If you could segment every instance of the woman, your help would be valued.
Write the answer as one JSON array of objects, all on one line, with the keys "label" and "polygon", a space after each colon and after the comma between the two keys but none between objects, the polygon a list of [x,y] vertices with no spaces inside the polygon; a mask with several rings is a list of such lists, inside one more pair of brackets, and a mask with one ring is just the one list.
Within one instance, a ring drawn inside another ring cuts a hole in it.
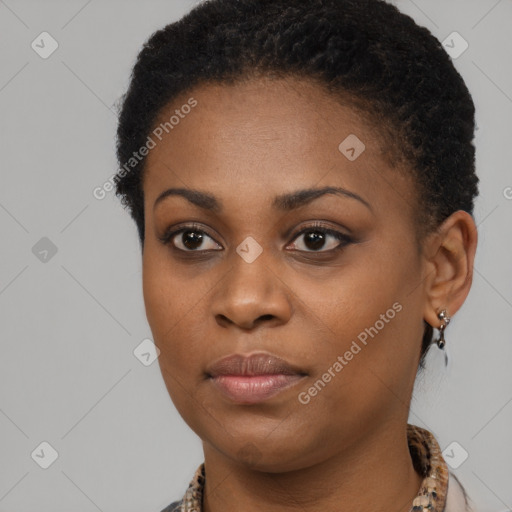
[{"label": "woman", "polygon": [[211,0],[196,7],[182,19],[153,34],[139,54],[119,116],[117,193],[136,222],[142,251],[144,300],[166,387],[179,413],[203,442],[204,458],[183,498],[170,504],[165,511],[371,511],[470,511],[466,492],[449,470],[433,433],[407,423],[414,380],[435,337],[440,350],[444,349],[446,325],[465,301],[471,285],[478,233],[472,216],[478,181],[474,167],[474,105],[467,88],[437,39],[393,6],[380,0]]}]

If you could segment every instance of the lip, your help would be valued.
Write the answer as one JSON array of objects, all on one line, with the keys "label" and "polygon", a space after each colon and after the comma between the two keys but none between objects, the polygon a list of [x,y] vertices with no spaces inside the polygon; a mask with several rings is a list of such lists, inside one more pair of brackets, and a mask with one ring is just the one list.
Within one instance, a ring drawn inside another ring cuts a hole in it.
[{"label": "lip", "polygon": [[248,355],[234,354],[218,360],[207,368],[207,377],[224,396],[237,403],[249,404],[261,402],[274,396],[302,380],[307,374],[302,370],[282,359],[269,353],[259,352]]}]

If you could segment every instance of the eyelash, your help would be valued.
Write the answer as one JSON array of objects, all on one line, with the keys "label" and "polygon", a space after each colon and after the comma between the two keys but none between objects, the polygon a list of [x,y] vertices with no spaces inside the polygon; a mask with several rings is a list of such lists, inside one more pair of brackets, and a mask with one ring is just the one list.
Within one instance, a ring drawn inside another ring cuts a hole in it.
[{"label": "eyelash", "polygon": [[[298,250],[298,252],[309,254],[330,254],[342,250],[349,244],[354,242],[353,238],[345,234],[324,226],[320,222],[316,222],[304,228],[293,236],[292,241],[294,241],[302,235],[309,232],[318,232],[325,235],[330,235],[340,242],[335,248],[325,251],[304,251]],[[159,237],[160,242],[166,245],[170,245],[173,250],[183,253],[195,253],[199,254],[213,251],[217,251],[217,249],[211,250],[190,250],[186,251],[177,247],[172,244],[172,240],[181,233],[189,231],[206,235],[217,243],[214,238],[209,235],[200,225],[193,223],[174,230],[170,230],[164,233],[163,237]]]}]

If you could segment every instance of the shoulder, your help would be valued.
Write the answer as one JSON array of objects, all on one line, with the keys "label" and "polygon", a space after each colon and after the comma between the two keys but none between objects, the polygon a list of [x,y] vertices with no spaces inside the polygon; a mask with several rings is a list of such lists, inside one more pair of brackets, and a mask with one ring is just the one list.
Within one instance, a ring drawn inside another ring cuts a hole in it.
[{"label": "shoulder", "polygon": [[179,512],[181,508],[182,502],[182,500],[181,500],[173,502],[160,512]]},{"label": "shoulder", "polygon": [[450,472],[449,475],[446,503],[444,512],[477,512],[470,504],[470,499],[461,483],[455,475]]}]

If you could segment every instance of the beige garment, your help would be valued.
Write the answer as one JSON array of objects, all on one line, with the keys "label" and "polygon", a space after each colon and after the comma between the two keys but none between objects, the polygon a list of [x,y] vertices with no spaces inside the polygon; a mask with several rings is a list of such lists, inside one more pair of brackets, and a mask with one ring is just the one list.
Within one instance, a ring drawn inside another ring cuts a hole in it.
[{"label": "beige garment", "polygon": [[458,480],[452,473],[449,474],[448,487],[446,501],[444,512],[478,512],[469,503],[469,498],[466,498],[465,492]]}]

